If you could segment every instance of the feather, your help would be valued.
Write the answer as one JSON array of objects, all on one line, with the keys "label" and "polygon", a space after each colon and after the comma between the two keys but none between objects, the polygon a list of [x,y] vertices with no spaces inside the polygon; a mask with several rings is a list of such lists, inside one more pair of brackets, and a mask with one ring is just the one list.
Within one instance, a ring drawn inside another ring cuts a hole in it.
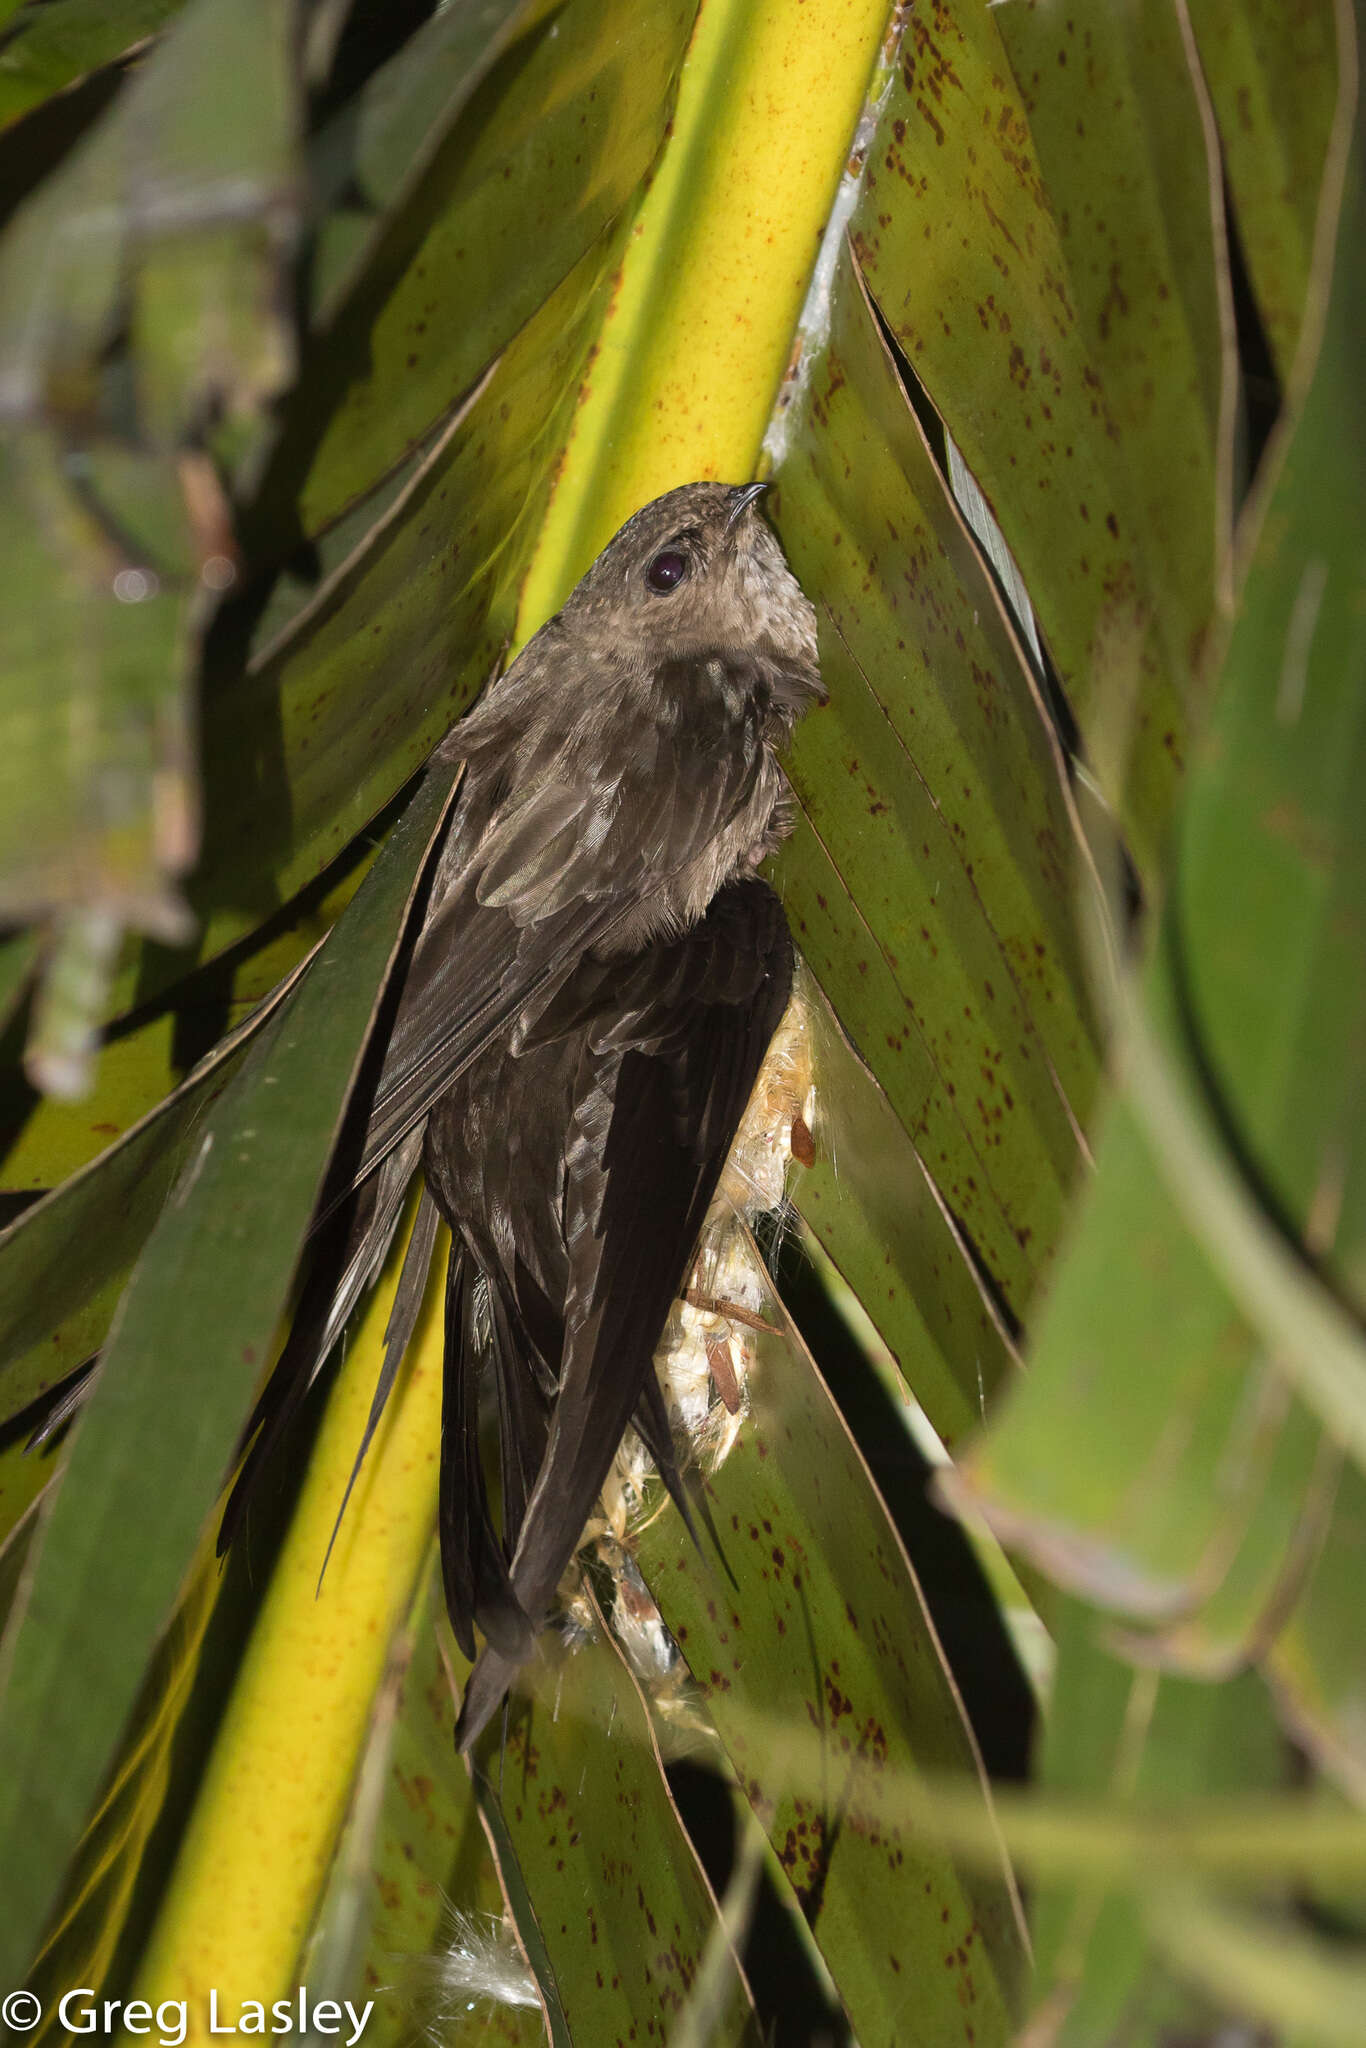
[{"label": "feather", "polygon": [[[577,1025],[562,1034],[552,1005],[543,1043],[517,1060],[502,1054],[486,1074],[473,1072],[432,1125],[427,1153],[430,1182],[455,1228],[490,1256],[481,1200],[444,1149],[452,1136],[446,1121],[473,1109],[482,1084],[496,1091],[506,1117],[521,1127],[558,1114],[557,1085],[571,1078],[563,1201],[554,1222],[563,1247],[563,1352],[548,1438],[513,1553],[511,1582],[520,1610],[540,1623],[592,1510],[628,1421],[644,1416],[657,1450],[668,1434],[657,1389],[650,1400],[651,1361],[673,1302],[683,1286],[703,1222],[766,1049],[791,993],[792,955],[781,908],[765,885],[752,880],[731,886],[692,933],[617,969],[615,993],[594,963],[563,997]],[[484,1653],[462,1710],[458,1739],[467,1746],[493,1708],[515,1660],[498,1644]],[[519,1240],[547,1229],[547,1204],[533,1192],[511,1222]]]},{"label": "feather", "polygon": [[478,1325],[477,1278],[464,1247],[453,1249],[447,1275],[445,1348],[438,1517],[439,1540],[446,1602],[456,1639],[466,1656],[473,1656],[475,1620],[489,1640],[516,1661],[530,1652],[532,1629],[512,1589],[506,1561],[491,1520],[480,1457],[478,1397],[483,1350]]},{"label": "feather", "polygon": [[[792,949],[781,907],[752,871],[791,826],[779,752],[802,709],[821,696],[814,615],[753,505],[755,491],[702,482],[664,495],[628,521],[564,604],[437,753],[464,761],[459,799],[432,870],[420,922],[355,1101],[344,1156],[321,1206],[320,1252],[287,1348],[252,1423],[256,1434],[225,1518],[225,1540],[258,1467],[383,1258],[419,1155],[431,1199],[454,1233],[447,1283],[439,1517],[443,1576],[453,1627],[467,1653],[485,1633],[457,1731],[468,1746],[527,1654],[632,1417],[682,1509],[683,1493],[652,1361],[791,983]],[[361,1457],[382,1412],[432,1241],[425,1207],[410,1286],[406,1267]],[[503,1532],[496,1532],[480,1454],[481,1385],[491,1373],[499,1426]]]},{"label": "feather", "polygon": [[384,1353],[370,1410],[339,1507],[317,1582],[320,1589],[345,1512],[368,1450],[380,1422],[416,1324],[425,1294],[440,1220],[438,1210],[424,1186],[384,1335]]},{"label": "feather", "polygon": [[260,1474],[329,1357],[361,1295],[372,1282],[388,1254],[421,1152],[421,1132],[410,1137],[383,1162],[382,1170],[354,1192],[324,1223],[289,1337],[243,1432],[241,1465],[224,1510],[217,1539],[217,1555],[223,1556],[241,1528],[246,1508]]}]

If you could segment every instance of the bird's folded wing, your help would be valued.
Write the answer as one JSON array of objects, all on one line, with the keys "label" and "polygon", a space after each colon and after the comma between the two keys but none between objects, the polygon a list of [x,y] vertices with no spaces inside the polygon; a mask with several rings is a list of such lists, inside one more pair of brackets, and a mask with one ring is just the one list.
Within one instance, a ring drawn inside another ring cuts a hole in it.
[{"label": "bird's folded wing", "polygon": [[[547,1449],[526,1512],[512,1567],[512,1586],[522,1611],[539,1623],[572,1556],[641,1392],[672,1303],[683,1285],[706,1214],[766,1051],[791,994],[792,949],[781,907],[763,883],[743,882],[722,891],[699,926],[673,947],[662,947],[619,971],[614,1001],[608,1009],[609,976],[602,983],[601,1033],[622,1049],[621,1061],[601,1064],[611,1101],[584,1098],[570,1140],[568,1227],[571,1273],[564,1360]],[[468,1689],[458,1736],[468,1746],[495,1706],[511,1670],[507,1659],[486,1651]],[[583,1004],[586,978],[580,977],[565,1002]]]},{"label": "bird's folded wing", "polygon": [[662,747],[652,729],[634,748],[615,735],[612,758],[625,761],[614,774],[580,759],[571,777],[561,762],[537,775],[482,822],[475,793],[471,816],[455,820],[454,867],[414,946],[366,1128],[356,1178],[369,1173],[485,1046],[529,1005],[548,994],[590,949],[611,946],[613,932],[674,875],[699,841],[705,842],[739,801],[752,774],[747,762],[714,760],[705,748]]}]

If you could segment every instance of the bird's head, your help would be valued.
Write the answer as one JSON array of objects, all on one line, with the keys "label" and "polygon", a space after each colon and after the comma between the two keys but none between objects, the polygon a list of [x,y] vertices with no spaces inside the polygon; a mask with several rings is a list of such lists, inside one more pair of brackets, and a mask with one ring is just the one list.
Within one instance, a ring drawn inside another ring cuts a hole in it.
[{"label": "bird's head", "polygon": [[729,486],[711,481],[678,487],[647,504],[621,528],[579,583],[560,614],[564,626],[594,636],[611,636],[616,646],[649,667],[721,656],[749,657],[777,669],[792,694],[823,698],[817,659],[815,612],[787,565],[778,541],[757,508],[765,485]]}]

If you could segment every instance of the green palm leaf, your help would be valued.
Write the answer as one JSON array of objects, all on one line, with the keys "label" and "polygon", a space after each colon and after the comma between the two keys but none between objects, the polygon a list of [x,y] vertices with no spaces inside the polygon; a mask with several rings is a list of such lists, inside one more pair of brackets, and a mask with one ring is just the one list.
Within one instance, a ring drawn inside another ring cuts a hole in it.
[{"label": "green palm leaf", "polygon": [[[1245,2012],[1290,2041],[1345,2038],[1338,2006],[1360,1985],[1362,1748],[1361,834],[1362,644],[1358,52],[1348,3],[1059,9],[804,0],[463,0],[438,8],[29,4],[0,28],[0,466],[6,479],[0,974],[0,1544],[0,1939],[48,2005],[70,1984],[226,2008],[283,1996],[375,2000],[367,2040],[671,2038],[1009,2042],[1202,2039]],[[799,823],[774,872],[809,973],[820,1114],[765,1330],[749,1332],[750,1405],[728,1457],[707,1475],[700,1556],[667,1503],[594,1552],[580,1648],[546,1654],[470,1776],[448,1748],[459,1678],[431,1571],[440,1322],[429,1311],[318,1594],[316,1579],[369,1396],[396,1269],[374,1289],[314,1430],[297,1500],[266,1506],[221,1580],[204,1567],[217,1493],[289,1300],[316,1193],[444,790],[413,779],[435,743],[638,503],[678,481],[762,469],[784,547],[817,607],[830,705],[804,722],[790,761]],[[64,1442],[25,1452],[43,1398],[98,1349],[101,1378]],[[1043,1645],[1046,1703],[1031,1795],[992,1798],[1032,1739],[1019,1655]],[[1260,1811],[1332,1850],[1319,1872],[1256,1845]],[[1179,1894],[1160,1844],[1182,1810],[1196,1845]],[[1136,1053],[1101,1105],[1112,1012]],[[929,1459],[971,1542],[924,1508]],[[1031,1879],[1032,1968],[1007,1850]],[[1221,1824],[1254,1843],[1232,1890]]]}]

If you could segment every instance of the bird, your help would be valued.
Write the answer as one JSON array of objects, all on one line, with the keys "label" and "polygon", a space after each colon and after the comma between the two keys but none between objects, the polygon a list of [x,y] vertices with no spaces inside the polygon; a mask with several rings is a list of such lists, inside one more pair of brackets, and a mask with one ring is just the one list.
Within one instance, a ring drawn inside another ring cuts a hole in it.
[{"label": "bird", "polygon": [[[742,1117],[792,993],[795,952],[780,900],[756,871],[792,828],[794,807],[780,757],[804,711],[823,700],[814,614],[757,503],[766,486],[703,481],[675,488],[637,510],[601,552],[561,607],[436,750],[433,767],[461,778],[410,945],[321,1212],[315,1255],[291,1334],[247,1428],[248,1449],[222,1523],[220,1551],[232,1540],[261,1469],[385,1257],[417,1174],[424,1184],[386,1334],[384,1362],[352,1480],[378,1423],[424,1294],[441,1220],[448,1225],[438,1524],[444,1594],[454,1636],[473,1664],[455,1733],[467,1750],[493,1715],[544,1625],[628,1425],[634,1424],[673,1496],[688,1513],[652,1356],[688,1274]],[[492,1511],[481,1455],[480,1409],[488,1381],[498,1419],[501,1527]]]}]

